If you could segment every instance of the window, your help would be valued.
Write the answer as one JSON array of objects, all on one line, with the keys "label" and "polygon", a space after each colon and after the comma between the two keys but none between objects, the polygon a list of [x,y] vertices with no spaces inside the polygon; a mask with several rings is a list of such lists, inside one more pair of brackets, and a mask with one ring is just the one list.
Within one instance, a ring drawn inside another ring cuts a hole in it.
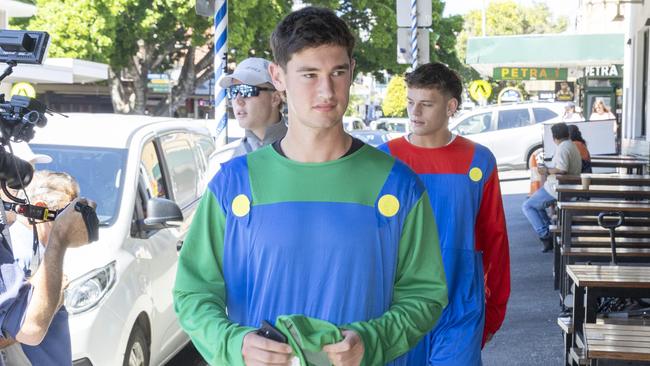
[{"label": "window", "polygon": [[206,161],[207,161],[209,157],[215,150],[215,145],[212,139],[206,136],[198,135],[196,135],[196,139],[195,140],[197,145],[199,145],[205,157]]},{"label": "window", "polygon": [[498,130],[502,130],[514,128],[523,127],[531,124],[530,115],[528,109],[513,109],[511,110],[505,110],[499,111],[498,124]]},{"label": "window", "polygon": [[80,190],[80,196],[87,197],[97,202],[97,215],[102,226],[111,226],[117,215],[120,204],[124,181],[124,168],[126,164],[127,149],[101,148],[85,146],[51,145],[41,145],[35,144],[30,146],[35,153],[50,155],[53,161],[46,164],[39,164],[37,168],[60,172],[66,172],[77,180]]},{"label": "window", "polygon": [[178,205],[182,208],[186,207],[196,199],[197,195],[198,176],[194,154],[187,134],[179,133],[173,133],[161,137],[161,142],[163,153],[169,172],[174,199]]},{"label": "window", "polygon": [[535,119],[536,123],[541,123],[552,119],[558,116],[559,115],[549,109],[545,108],[533,108],[533,112]]},{"label": "window", "polygon": [[205,136],[196,134],[197,135],[193,135],[196,148],[195,153],[201,156],[197,156],[197,163],[201,172],[205,172],[208,169],[207,165],[210,159],[211,154],[216,150],[215,145],[213,141],[210,137]]},{"label": "window", "polygon": [[491,124],[492,112],[487,112],[489,113],[484,113],[470,116],[461,122],[454,128],[454,132],[460,135],[470,135],[488,131],[490,130]]},{"label": "window", "polygon": [[168,198],[168,192],[160,164],[159,158],[153,141],[149,141],[144,147],[142,152],[140,164],[141,173],[148,198]]}]

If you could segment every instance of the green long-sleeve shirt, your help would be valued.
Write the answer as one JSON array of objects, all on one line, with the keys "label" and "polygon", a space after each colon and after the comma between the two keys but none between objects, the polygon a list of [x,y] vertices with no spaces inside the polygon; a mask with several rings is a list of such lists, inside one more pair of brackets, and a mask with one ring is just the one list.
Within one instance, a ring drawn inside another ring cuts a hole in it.
[{"label": "green long-sleeve shirt", "polygon": [[279,315],[298,314],[325,320],[344,328],[356,330],[365,344],[364,365],[405,364],[405,360],[397,358],[416,344],[435,324],[447,302],[447,293],[436,229],[427,195],[417,177],[401,163],[369,146],[365,146],[351,155],[327,163],[299,163],[286,159],[269,147],[226,163],[210,183],[196,214],[180,255],[174,294],[175,308],[182,326],[206,360],[215,365],[243,365],[241,350],[243,337],[265,320],[274,321]]}]

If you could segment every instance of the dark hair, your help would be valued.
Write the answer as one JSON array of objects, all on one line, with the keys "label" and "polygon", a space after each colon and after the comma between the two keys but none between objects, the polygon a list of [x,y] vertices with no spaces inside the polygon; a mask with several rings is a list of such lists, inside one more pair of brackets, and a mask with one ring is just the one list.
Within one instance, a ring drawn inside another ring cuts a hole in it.
[{"label": "dark hair", "polygon": [[307,48],[313,48],[325,45],[341,46],[347,50],[348,55],[351,59],[355,43],[355,39],[346,23],[331,10],[318,7],[305,7],[286,16],[276,27],[271,36],[270,43],[275,63],[286,69],[287,64],[293,55]]},{"label": "dark hair", "polygon": [[569,138],[573,141],[577,141],[581,142],[586,145],[587,144],[583,137],[582,138],[581,132],[577,126],[573,125],[568,125],[569,134]]},{"label": "dark hair", "polygon": [[406,74],[405,80],[408,88],[429,89],[437,89],[448,96],[457,99],[459,108],[462,102],[462,82],[457,72],[451,69],[443,63],[435,62],[437,63],[427,63],[416,68],[413,72]]},{"label": "dark hair", "polygon": [[566,123],[562,122],[561,123],[557,123],[552,126],[551,129],[552,134],[553,138],[557,140],[561,140],[568,139],[569,137],[569,129]]}]

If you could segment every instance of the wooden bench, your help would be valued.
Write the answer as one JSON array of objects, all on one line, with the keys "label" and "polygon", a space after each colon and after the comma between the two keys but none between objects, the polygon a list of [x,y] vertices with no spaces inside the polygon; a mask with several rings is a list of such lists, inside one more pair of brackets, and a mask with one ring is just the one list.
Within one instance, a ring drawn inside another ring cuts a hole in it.
[{"label": "wooden bench", "polygon": [[[595,225],[571,225],[571,236],[602,236],[609,237],[609,230]],[[615,234],[616,238],[620,237],[637,238],[646,238],[650,237],[650,227],[621,226],[621,227],[616,228]]]},{"label": "wooden bench", "polygon": [[[572,243],[574,237],[586,236],[593,237],[609,237],[609,230],[601,227],[597,225],[572,225],[570,230],[572,238]],[[615,232],[616,238],[650,238],[650,227],[644,226],[630,226],[626,225],[616,228]],[[561,234],[561,228],[557,225],[550,225],[549,228],[550,235],[557,235]]]},{"label": "wooden bench", "polygon": [[572,319],[569,315],[565,317],[558,317],[557,322],[562,331],[563,338],[564,342],[564,346],[565,364],[569,364],[569,356],[571,345],[572,340],[571,335],[573,331],[573,324]]},{"label": "wooden bench", "polygon": [[650,327],[642,326],[607,324],[598,324],[586,323],[584,325],[586,356],[587,360],[604,359],[635,361],[650,361]]},{"label": "wooden bench", "polygon": [[[602,236],[603,237],[586,236],[584,237],[573,237],[571,247],[610,247],[610,238]],[[650,248],[650,238],[632,238],[618,237],[615,239],[617,248]],[[561,247],[561,239],[559,243]]]},{"label": "wooden bench", "polygon": [[[593,215],[580,215],[576,216],[573,216],[572,223],[576,225],[598,225],[597,220],[597,216]],[[650,227],[650,219],[642,217],[627,217],[625,220],[625,226],[635,226]],[[617,220],[611,217],[606,217],[604,222],[612,222]]]},{"label": "wooden bench", "polygon": [[[616,174],[582,174],[582,175],[591,177],[591,185],[608,185],[631,186],[650,186],[650,175],[638,175]],[[557,175],[557,177],[559,184],[581,184],[581,175]]]},{"label": "wooden bench", "polygon": [[[572,247],[570,248],[562,248],[561,253],[563,256],[568,257],[567,264],[571,264],[577,260],[595,260],[599,261],[604,260],[609,260],[611,257],[611,248],[591,247]],[[622,262],[647,262],[650,257],[650,248],[617,248],[616,252],[617,256],[617,259]]]},{"label": "wooden bench", "polygon": [[585,350],[582,348],[576,347],[570,347],[569,358],[572,363],[572,365],[587,365],[588,361]]}]

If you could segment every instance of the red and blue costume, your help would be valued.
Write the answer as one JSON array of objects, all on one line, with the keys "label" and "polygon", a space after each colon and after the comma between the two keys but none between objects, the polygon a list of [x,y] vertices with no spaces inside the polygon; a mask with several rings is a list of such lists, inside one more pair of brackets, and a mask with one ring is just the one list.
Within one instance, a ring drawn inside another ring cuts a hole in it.
[{"label": "red and blue costume", "polygon": [[481,365],[481,350],[488,334],[494,334],[500,327],[504,319],[510,291],[509,249],[504,212],[495,158],[487,148],[457,135],[448,145],[437,148],[423,148],[412,144],[405,138],[395,139],[379,147],[411,167],[424,183],[428,191],[440,237],[440,242],[449,292],[449,303],[437,325],[422,342],[428,342],[428,359],[430,365]]}]

